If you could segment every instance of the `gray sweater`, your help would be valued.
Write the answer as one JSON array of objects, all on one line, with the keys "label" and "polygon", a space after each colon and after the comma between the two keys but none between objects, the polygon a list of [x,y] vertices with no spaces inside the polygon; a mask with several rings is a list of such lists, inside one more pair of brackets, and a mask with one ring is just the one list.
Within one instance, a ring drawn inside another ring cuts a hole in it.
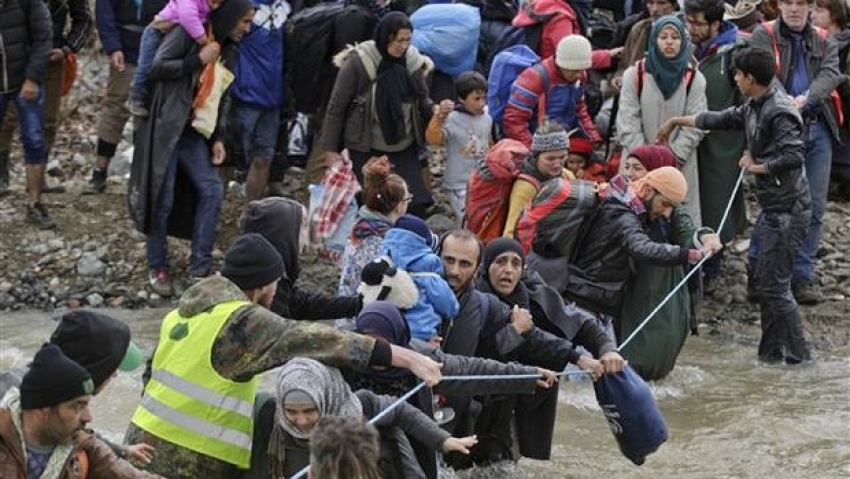
[{"label": "gray sweater", "polygon": [[478,161],[483,160],[489,148],[492,120],[489,114],[473,115],[458,111],[453,111],[448,115],[442,128],[445,138],[446,156],[447,164],[443,181],[443,187],[447,189],[466,189],[469,176]]}]

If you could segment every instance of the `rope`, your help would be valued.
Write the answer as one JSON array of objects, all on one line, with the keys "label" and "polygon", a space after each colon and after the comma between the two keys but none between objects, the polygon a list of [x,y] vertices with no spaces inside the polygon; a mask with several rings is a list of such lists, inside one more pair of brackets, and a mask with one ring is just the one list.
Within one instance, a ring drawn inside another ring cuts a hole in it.
[{"label": "rope", "polygon": [[[711,252],[704,256],[667,295],[647,316],[640,324],[618,347],[621,351],[646,325],[686,283],[702,266],[706,262],[714,255]],[[718,232],[722,230],[728,218],[733,203],[741,184],[746,170],[742,168],[725,210],[719,226],[717,230]]]}]

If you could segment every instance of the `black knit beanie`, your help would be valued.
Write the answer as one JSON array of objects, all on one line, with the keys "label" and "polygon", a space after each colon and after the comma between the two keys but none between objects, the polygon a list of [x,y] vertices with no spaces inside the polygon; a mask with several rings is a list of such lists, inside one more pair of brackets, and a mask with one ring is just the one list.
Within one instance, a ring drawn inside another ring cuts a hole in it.
[{"label": "black knit beanie", "polygon": [[24,375],[20,388],[20,394],[21,406],[23,410],[30,410],[56,406],[64,402],[86,395],[92,394],[94,390],[94,384],[87,370],[70,359],[55,344],[45,343],[36,354],[28,372]]},{"label": "black knit beanie", "polygon": [[225,277],[237,285],[242,291],[248,291],[262,287],[272,283],[282,277],[284,266],[280,255],[274,247],[262,235],[255,233],[249,233],[238,237],[227,251],[221,273]]}]

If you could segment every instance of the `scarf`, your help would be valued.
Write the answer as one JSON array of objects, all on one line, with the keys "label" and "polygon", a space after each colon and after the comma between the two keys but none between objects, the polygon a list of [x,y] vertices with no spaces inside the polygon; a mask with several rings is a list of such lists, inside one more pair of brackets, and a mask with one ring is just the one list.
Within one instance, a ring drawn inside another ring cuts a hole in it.
[{"label": "scarf", "polygon": [[479,274],[476,280],[476,289],[482,292],[494,294],[503,302],[511,306],[517,305],[523,308],[528,308],[530,303],[529,294],[527,289],[523,283],[523,278],[521,278],[516,287],[509,295],[503,296],[496,291],[490,283],[489,274],[489,268],[502,253],[511,252],[518,254],[522,261],[524,268],[526,260],[524,252],[519,242],[512,238],[501,237],[493,240],[486,244],[481,256],[481,265],[479,269]]},{"label": "scarf", "polygon": [[[56,445],[40,478],[43,479],[60,479],[64,474],[64,466],[70,455],[74,453],[77,449],[76,443]],[[8,410],[12,419],[13,424],[21,441],[22,452],[26,457],[26,447],[22,424],[22,410],[20,402],[20,393],[18,389],[13,386],[3,398],[3,404]]]},{"label": "scarf", "polygon": [[638,159],[647,171],[652,171],[661,167],[667,166],[672,167],[678,167],[678,161],[675,155],[669,147],[660,145],[641,145],[629,152],[629,156]]},{"label": "scarf", "polygon": [[387,145],[394,145],[402,142],[408,133],[406,127],[408,120],[404,115],[403,104],[411,102],[415,92],[414,82],[408,70],[406,62],[406,53],[399,58],[395,58],[389,55],[388,48],[391,36],[396,35],[400,29],[411,28],[408,17],[400,12],[391,12],[381,19],[376,29],[375,44],[381,56],[377,71],[374,106],[384,140]]},{"label": "scarf", "polygon": [[[649,38],[648,52],[645,65],[646,71],[651,74],[665,100],[670,98],[684,81],[686,71],[691,54],[691,45],[686,31],[681,21],[673,15],[667,15],[656,20],[652,27]],[[663,28],[669,25],[674,26],[679,32],[681,39],[681,48],[675,58],[671,59],[666,58],[658,47],[657,40]]]},{"label": "scarf", "polygon": [[643,202],[631,189],[625,177],[621,175],[617,175],[610,180],[608,186],[605,190],[605,197],[619,202],[627,206],[639,216],[646,213],[646,208]]}]

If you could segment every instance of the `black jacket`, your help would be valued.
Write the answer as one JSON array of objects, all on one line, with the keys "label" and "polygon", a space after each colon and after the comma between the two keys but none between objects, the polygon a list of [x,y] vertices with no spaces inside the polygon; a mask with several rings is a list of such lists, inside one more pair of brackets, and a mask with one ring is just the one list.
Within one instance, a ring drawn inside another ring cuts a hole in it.
[{"label": "black jacket", "polygon": [[[48,0],[53,29],[53,43],[52,48],[68,50],[79,52],[89,37],[92,29],[92,18],[88,8],[88,2],[84,0]],[[70,15],[71,25],[66,35],[67,20]]]},{"label": "black jacket", "polygon": [[810,204],[808,185],[803,170],[805,148],[803,138],[803,122],[795,104],[775,80],[765,94],[757,99],[752,99],[743,105],[716,112],[704,112],[697,115],[696,120],[697,128],[708,130],[744,129],[749,150],[756,163],[765,165],[768,171],[767,175],[755,175],[756,185],[756,196],[759,204],[764,211],[781,212],[790,212],[798,201],[802,201],[806,206]]},{"label": "black jacket", "polygon": [[0,93],[18,91],[26,78],[41,84],[46,71],[49,51],[51,47],[51,19],[45,3],[39,0],[0,0]]}]

